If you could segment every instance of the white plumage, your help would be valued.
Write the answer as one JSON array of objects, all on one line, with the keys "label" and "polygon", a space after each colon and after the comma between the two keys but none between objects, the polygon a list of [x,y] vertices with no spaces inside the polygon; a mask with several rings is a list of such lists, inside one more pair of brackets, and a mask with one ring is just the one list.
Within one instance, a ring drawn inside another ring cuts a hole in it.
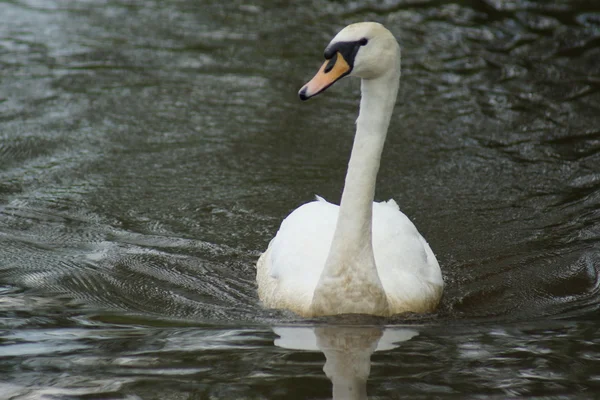
[{"label": "white plumage", "polygon": [[[402,312],[428,312],[437,308],[443,289],[443,281],[438,263],[431,249],[414,225],[399,209],[395,201],[373,202],[375,183],[384,141],[396,98],[400,73],[400,49],[392,34],[378,23],[360,23],[348,26],[333,39],[327,49],[339,49],[335,66],[327,71],[328,60],[316,76],[300,92],[301,98],[306,99],[319,93],[346,74],[362,77],[362,96],[356,134],[340,207],[321,198],[301,206],[284,219],[277,234],[259,260],[257,266],[257,278],[259,297],[266,307],[288,309],[304,316],[310,316],[349,313],[365,313],[379,315],[389,315]],[[356,43],[356,50],[349,51],[347,43]]]}]

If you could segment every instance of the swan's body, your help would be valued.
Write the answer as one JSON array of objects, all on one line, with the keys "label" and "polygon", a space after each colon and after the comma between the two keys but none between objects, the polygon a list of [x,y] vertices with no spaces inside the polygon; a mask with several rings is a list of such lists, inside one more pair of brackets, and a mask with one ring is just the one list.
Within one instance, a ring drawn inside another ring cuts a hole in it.
[{"label": "swan's body", "polygon": [[291,213],[282,223],[276,236],[258,262],[257,279],[259,296],[265,307],[289,309],[303,316],[311,316],[350,313],[364,313],[384,316],[404,312],[428,312],[436,308],[444,288],[439,264],[429,246],[412,223],[398,208],[395,202],[373,203],[376,179],[382,150],[396,98],[400,75],[400,49],[393,35],[379,23],[358,23],[346,27],[332,41],[325,51],[327,60],[316,76],[299,93],[303,100],[318,94],[345,75],[362,77],[362,94],[357,129],[340,206],[336,206],[321,199],[303,205]]}]

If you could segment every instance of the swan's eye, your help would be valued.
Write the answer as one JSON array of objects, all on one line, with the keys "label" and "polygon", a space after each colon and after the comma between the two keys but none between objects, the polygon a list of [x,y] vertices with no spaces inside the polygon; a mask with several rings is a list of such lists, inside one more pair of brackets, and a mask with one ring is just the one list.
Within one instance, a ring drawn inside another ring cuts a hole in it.
[{"label": "swan's eye", "polygon": [[325,49],[324,55],[325,59],[330,60],[338,51],[342,54],[347,61],[353,61],[356,54],[361,46],[363,46],[367,44],[369,40],[367,38],[363,38],[357,41],[337,42],[333,43]]}]

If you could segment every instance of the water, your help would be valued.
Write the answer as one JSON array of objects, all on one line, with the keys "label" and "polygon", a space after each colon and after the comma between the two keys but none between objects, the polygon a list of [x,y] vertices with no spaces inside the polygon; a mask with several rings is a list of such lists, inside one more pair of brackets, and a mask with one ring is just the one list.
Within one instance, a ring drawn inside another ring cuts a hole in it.
[{"label": "water", "polygon": [[[0,0],[0,399],[168,399],[183,398],[290,399],[347,397],[394,398],[595,398],[600,390],[600,321],[597,316],[600,298],[600,6],[590,1],[403,1],[213,2],[202,1],[86,2]],[[361,317],[337,317],[308,321],[283,311],[264,310],[257,301],[253,266],[287,213],[317,194],[338,202],[357,112],[358,81],[342,81],[313,102],[299,103],[296,92],[321,64],[324,46],[343,25],[361,20],[381,21],[397,35],[403,51],[403,78],[378,180],[377,199],[394,198],[431,244],[442,267],[447,287],[440,309],[432,316],[407,315],[384,320]]]}]

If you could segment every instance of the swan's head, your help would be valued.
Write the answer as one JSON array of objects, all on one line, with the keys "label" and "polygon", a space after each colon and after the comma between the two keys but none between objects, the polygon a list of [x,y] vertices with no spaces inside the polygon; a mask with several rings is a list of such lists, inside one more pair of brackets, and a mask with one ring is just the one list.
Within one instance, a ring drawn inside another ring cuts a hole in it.
[{"label": "swan's head", "polygon": [[299,92],[300,100],[306,100],[322,92],[337,81],[346,76],[355,76],[365,79],[374,79],[391,72],[399,73],[400,53],[399,45],[392,33],[379,23],[369,22],[362,22],[349,25],[340,31],[332,40],[326,48],[324,54],[326,60],[316,75]]}]

